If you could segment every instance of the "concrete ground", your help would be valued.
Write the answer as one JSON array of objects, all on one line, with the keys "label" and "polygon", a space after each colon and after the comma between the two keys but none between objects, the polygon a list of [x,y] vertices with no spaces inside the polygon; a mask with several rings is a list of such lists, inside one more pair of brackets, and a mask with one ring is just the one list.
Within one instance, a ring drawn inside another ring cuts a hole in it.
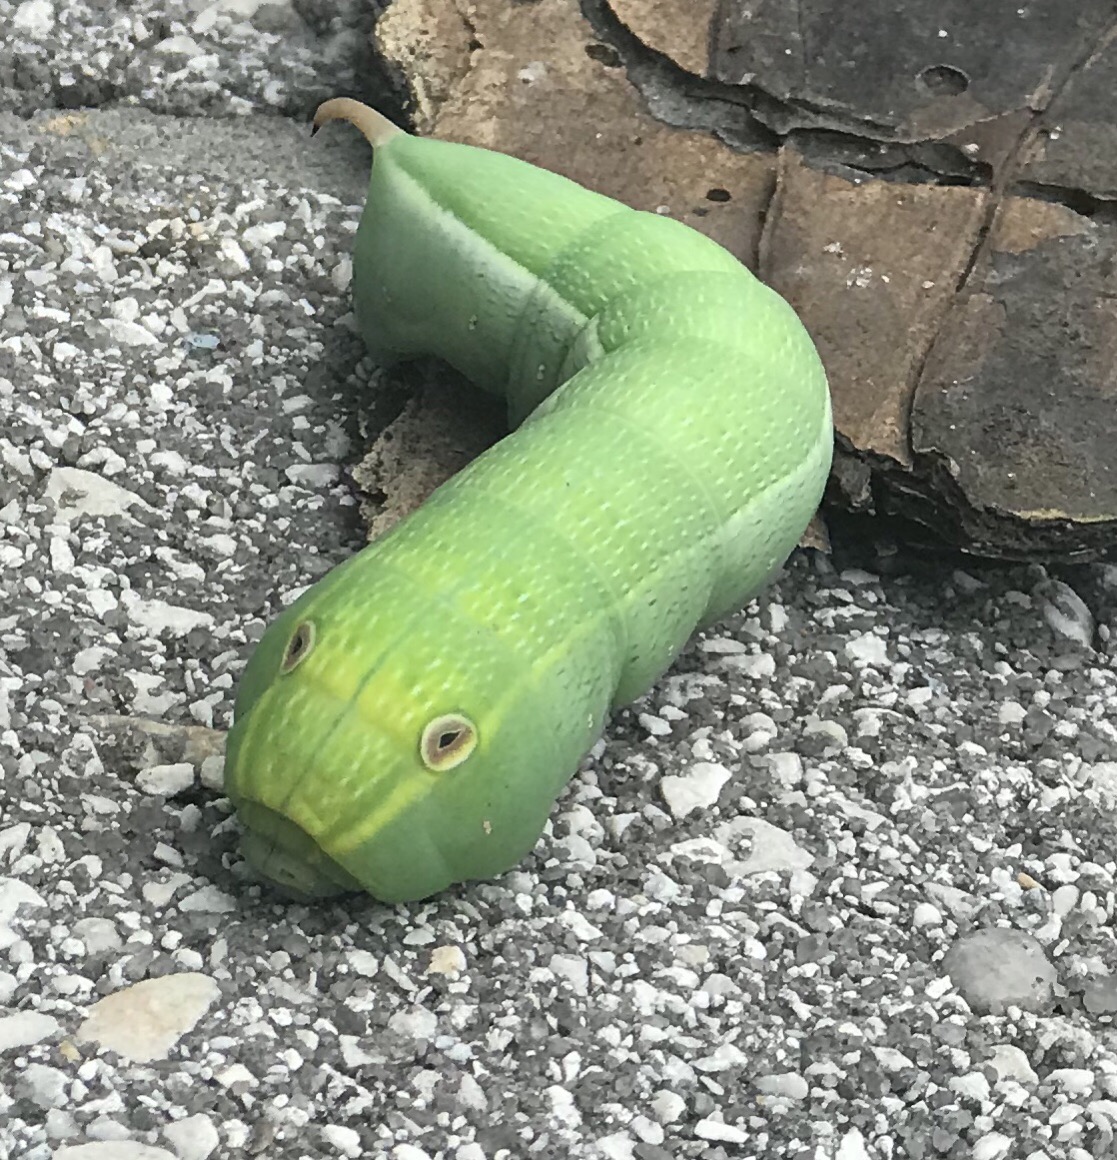
[{"label": "concrete ground", "polygon": [[420,906],[388,907],[358,898],[312,907],[285,904],[249,883],[238,864],[236,823],[221,792],[221,747],[241,667],[277,608],[364,542],[350,469],[401,400],[383,393],[351,324],[348,256],[368,169],[365,149],[342,132],[309,140],[305,121],[320,97],[373,85],[363,53],[371,14],[358,4],[197,4],[173,21],[151,0],[124,6],[0,0],[0,830],[0,1157],[25,1160],[192,1160],[236,1156],[494,1160],[528,1157],[1056,1160],[1112,1156],[1117,1125],[1117,861],[1117,570],[1098,566],[1065,573],[896,558],[881,572],[803,553],[757,603],[694,642],[647,699],[619,715],[564,797],[532,858],[498,882],[461,887]]}]

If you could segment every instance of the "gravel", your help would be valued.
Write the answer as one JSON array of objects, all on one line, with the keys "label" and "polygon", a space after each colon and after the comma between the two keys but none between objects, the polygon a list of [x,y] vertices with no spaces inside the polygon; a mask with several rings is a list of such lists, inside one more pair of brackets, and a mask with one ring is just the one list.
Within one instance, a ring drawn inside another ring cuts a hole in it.
[{"label": "gravel", "polygon": [[[285,31],[156,28],[155,7],[0,2],[9,109],[52,101],[78,47],[119,107],[88,111],[74,133],[50,113],[5,121],[0,152],[0,976],[0,1154],[32,1160],[383,1156],[398,1160],[509,1160],[538,1155],[638,1160],[1086,1157],[1111,1156],[1117,1124],[1117,862],[1117,569],[988,569],[927,560],[881,574],[804,555],[753,605],[695,641],[650,696],[620,715],[571,785],[533,856],[499,881],[461,887],[419,906],[385,907],[359,897],[312,907],[280,903],[241,873],[235,820],[220,790],[220,755],[240,669],[270,617],[364,540],[348,469],[392,410],[352,328],[348,257],[368,158],[340,140],[305,142],[302,67],[335,59]],[[238,127],[205,118],[212,91],[162,65],[158,44],[182,35],[223,46],[208,76],[249,105]],[[287,95],[266,109],[267,76]],[[269,6],[256,25],[300,10]]]}]

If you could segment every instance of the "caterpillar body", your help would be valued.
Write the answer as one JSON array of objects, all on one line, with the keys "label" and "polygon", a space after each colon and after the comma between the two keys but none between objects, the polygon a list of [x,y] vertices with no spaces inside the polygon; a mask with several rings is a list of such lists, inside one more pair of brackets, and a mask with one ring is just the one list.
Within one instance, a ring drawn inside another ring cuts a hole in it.
[{"label": "caterpillar body", "polygon": [[352,255],[355,314],[368,348],[382,363],[435,354],[480,387],[506,396],[512,432],[434,492],[419,509],[304,592],[265,632],[241,677],[226,757],[226,788],[244,826],[243,851],[261,876],[302,897],[363,890],[389,903],[422,899],[458,882],[495,877],[521,861],[539,838],[555,801],[617,708],[649,691],[694,633],[748,602],[786,561],[820,502],[831,463],[833,432],[827,379],[814,345],[791,307],[722,247],[675,219],[636,210],[517,158],[463,144],[409,135],[356,101],[339,97],[318,109],[315,128],[337,117],[357,124],[374,147],[372,173]]}]

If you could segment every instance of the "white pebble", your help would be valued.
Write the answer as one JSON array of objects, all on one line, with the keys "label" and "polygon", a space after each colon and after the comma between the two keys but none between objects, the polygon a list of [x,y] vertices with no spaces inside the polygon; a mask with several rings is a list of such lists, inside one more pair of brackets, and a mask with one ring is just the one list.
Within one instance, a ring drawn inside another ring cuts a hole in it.
[{"label": "white pebble", "polygon": [[672,1091],[662,1088],[650,1101],[651,1110],[656,1120],[661,1124],[668,1124],[676,1122],[686,1110],[686,1103],[683,1097]]},{"label": "white pebble", "polygon": [[851,660],[867,666],[886,667],[889,663],[886,638],[870,632],[853,637],[845,643],[844,649],[846,656]]},{"label": "white pebble", "polygon": [[692,766],[688,775],[684,777],[674,776],[663,777],[660,782],[660,791],[673,816],[680,820],[696,810],[709,808],[716,803],[723,787],[731,776],[729,770],[719,763],[698,762]]},{"label": "white pebble", "polygon": [[714,1141],[742,1144],[749,1142],[749,1137],[747,1133],[740,1129],[720,1121],[711,1119],[703,1119],[696,1124],[694,1131],[699,1138]]},{"label": "white pebble", "polygon": [[171,797],[193,787],[194,783],[194,769],[190,763],[172,763],[152,766],[137,773],[136,784],[143,792]]},{"label": "white pebble", "polygon": [[1081,893],[1076,885],[1066,884],[1056,888],[1052,895],[1052,905],[1056,914],[1063,917],[1076,907]]},{"label": "white pebble", "polygon": [[355,1160],[362,1155],[362,1147],[359,1134],[353,1129],[342,1125],[328,1125],[322,1129],[322,1134],[327,1143],[351,1160]]}]

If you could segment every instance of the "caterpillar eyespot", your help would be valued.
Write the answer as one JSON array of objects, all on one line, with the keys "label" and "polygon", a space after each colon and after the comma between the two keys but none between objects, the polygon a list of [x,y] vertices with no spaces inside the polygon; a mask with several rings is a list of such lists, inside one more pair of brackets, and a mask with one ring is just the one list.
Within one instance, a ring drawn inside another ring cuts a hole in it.
[{"label": "caterpillar eyespot", "polygon": [[296,628],[289,641],[280,666],[282,673],[288,673],[297,667],[310,653],[313,649],[315,641],[315,629],[313,621],[302,621]]},{"label": "caterpillar eyespot", "polygon": [[434,719],[424,728],[420,743],[420,754],[425,767],[436,772],[444,772],[459,765],[469,757],[477,744],[477,729],[470,720],[459,714],[447,714]]}]

